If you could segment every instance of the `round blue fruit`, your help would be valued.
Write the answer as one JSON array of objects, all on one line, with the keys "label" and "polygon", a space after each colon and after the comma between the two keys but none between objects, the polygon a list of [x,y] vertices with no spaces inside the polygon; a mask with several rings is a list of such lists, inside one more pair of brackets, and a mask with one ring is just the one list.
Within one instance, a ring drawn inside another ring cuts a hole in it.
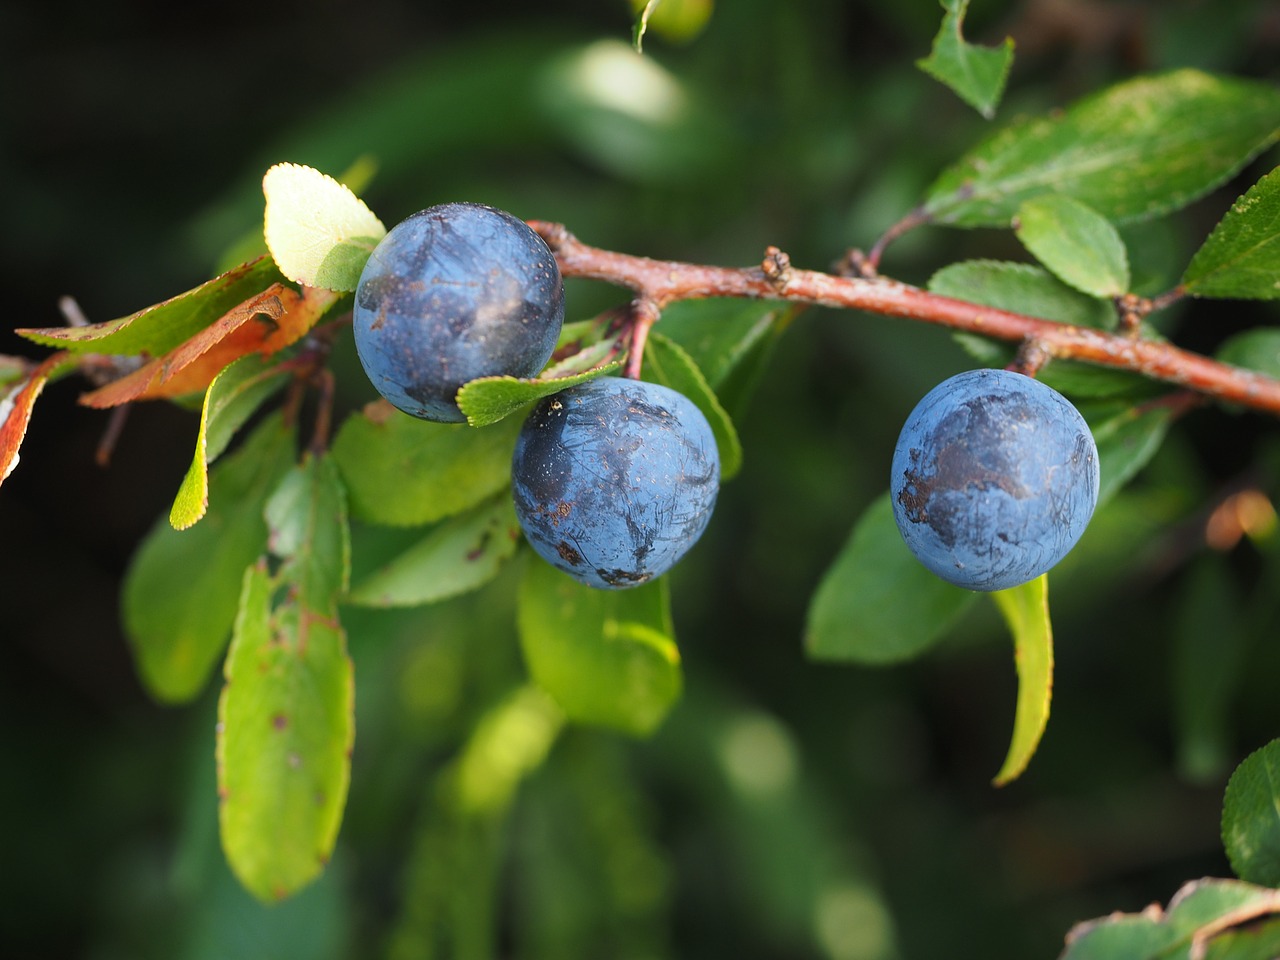
[{"label": "round blue fruit", "polygon": [[711,518],[719,487],[719,455],[711,429],[701,411],[683,394],[650,382],[603,376],[539,401],[521,429],[513,457],[513,494],[516,511],[527,540],[544,559],[584,584],[599,588],[625,588],[645,583],[669,570],[698,540]]},{"label": "round blue fruit", "polygon": [[396,407],[419,418],[441,422],[465,421],[455,399],[459,387],[473,379],[494,375],[537,376],[552,355],[562,327],[564,311],[563,282],[553,254],[539,235],[513,215],[478,203],[450,203],[425,209],[396,225],[374,249],[358,281],[353,312],[354,335],[359,358],[374,387]]},{"label": "round blue fruit", "polygon": [[1078,543],[1096,507],[1099,488],[1099,455],[1089,427],[1074,406],[1055,390],[1019,373],[994,369],[965,372],[946,380],[928,393],[910,414],[902,430],[893,457],[890,491],[894,516],[907,546],[926,567],[943,579],[958,586],[981,591],[1001,590],[1033,580],[1057,564]]}]

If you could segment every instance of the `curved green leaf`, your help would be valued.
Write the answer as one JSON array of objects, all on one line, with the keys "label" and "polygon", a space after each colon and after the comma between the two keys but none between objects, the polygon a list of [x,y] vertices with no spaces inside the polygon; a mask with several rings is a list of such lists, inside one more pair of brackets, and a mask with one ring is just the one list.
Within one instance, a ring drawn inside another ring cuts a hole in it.
[{"label": "curved green leaf", "polygon": [[1052,688],[1053,658],[1052,631],[1049,616],[1047,578],[1045,574],[1021,586],[995,592],[991,594],[1013,636],[1018,680],[1018,691],[1013,734],[1007,757],[992,783],[1003,786],[1020,776],[1035,753],[1048,721]]},{"label": "curved green leaf", "polygon": [[517,378],[510,376],[485,377],[470,381],[457,392],[457,403],[472,427],[483,427],[496,423],[541,398],[557,393],[570,387],[618,371],[621,367],[621,362],[610,362],[583,372],[545,378]]},{"label": "curved green leaf", "polygon": [[1061,193],[1080,200],[1114,223],[1147,218],[1177,209],[1223,182],[1280,136],[1280,90],[1266,83],[1219,77],[1190,69],[1132,79],[1088,97],[1060,113],[1018,122],[993,135],[942,174],[929,189],[924,208],[932,221],[960,226],[1006,226],[1024,201],[1046,193]]},{"label": "curved green leaf", "polygon": [[170,512],[170,524],[179,531],[190,527],[203,517],[208,507],[208,467],[225,449],[234,434],[260,406],[265,400],[287,383],[292,375],[275,360],[252,354],[228,365],[210,384],[204,399],[193,462],[183,480]]}]

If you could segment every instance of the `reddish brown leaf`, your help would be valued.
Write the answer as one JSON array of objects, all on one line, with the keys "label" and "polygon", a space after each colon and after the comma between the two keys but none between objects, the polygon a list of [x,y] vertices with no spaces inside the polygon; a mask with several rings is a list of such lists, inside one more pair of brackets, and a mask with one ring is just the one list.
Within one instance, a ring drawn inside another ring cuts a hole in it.
[{"label": "reddish brown leaf", "polygon": [[233,308],[216,321],[166,354],[151,361],[129,375],[82,396],[79,402],[90,407],[105,408],[137,400],[176,397],[205,390],[220,371],[235,360],[254,352],[268,356],[292,344],[304,335],[336,300],[338,294],[306,287],[300,292],[277,283]]},{"label": "reddish brown leaf", "polygon": [[23,385],[0,401],[0,416],[3,420],[0,424],[0,484],[11,473],[17,462],[19,449],[25,436],[34,404],[46,384],[64,365],[69,366],[75,362],[68,352],[59,352],[50,356],[32,370]]}]

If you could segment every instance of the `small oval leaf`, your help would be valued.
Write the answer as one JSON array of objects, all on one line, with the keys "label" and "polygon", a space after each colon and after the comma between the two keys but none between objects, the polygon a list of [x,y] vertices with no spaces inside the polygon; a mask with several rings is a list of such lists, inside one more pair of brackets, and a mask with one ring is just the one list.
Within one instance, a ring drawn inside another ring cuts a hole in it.
[{"label": "small oval leaf", "polygon": [[1117,230],[1107,219],[1079,200],[1060,194],[1049,194],[1026,201],[1018,210],[1015,226],[1017,236],[1032,254],[1054,274],[1072,287],[1094,297],[1119,297],[1128,291],[1130,280],[1127,253]]},{"label": "small oval leaf", "polygon": [[1243,880],[1272,887],[1280,886],[1280,740],[1275,740],[1246,757],[1231,777],[1225,793],[1222,820],[1222,838],[1229,859],[1237,875]]}]

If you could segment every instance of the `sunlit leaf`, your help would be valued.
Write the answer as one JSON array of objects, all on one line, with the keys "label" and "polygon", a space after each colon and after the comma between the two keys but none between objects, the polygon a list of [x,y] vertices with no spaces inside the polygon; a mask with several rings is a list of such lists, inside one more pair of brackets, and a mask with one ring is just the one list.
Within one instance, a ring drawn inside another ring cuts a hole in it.
[{"label": "sunlit leaf", "polygon": [[186,702],[199,694],[224,648],[234,622],[244,571],[261,554],[268,535],[262,512],[268,495],[295,461],[294,435],[277,414],[265,420],[247,438],[242,448],[215,465],[209,474],[209,509],[203,522],[189,530],[178,532],[164,518],[158,521],[135,554],[124,582],[122,601],[123,622],[144,687],[162,702]]},{"label": "sunlit leaf", "polygon": [[283,279],[270,257],[262,257],[237,267],[182,294],[118,319],[88,326],[21,329],[16,332],[35,342],[72,351],[122,355],[163,355],[210,325],[240,304]]},{"label": "sunlit leaf", "polygon": [[1252,299],[1280,299],[1280,167],[1265,176],[1234,204],[1193,258],[1182,279],[1183,286],[1195,296]]},{"label": "sunlit leaf", "polygon": [[1013,637],[1018,681],[1018,691],[1013,735],[1007,756],[993,783],[1002,786],[1020,776],[1035,753],[1048,721],[1052,688],[1053,658],[1052,632],[1049,615],[1047,586],[1048,578],[1046,574],[1020,586],[991,593]]},{"label": "sunlit leaf", "polygon": [[352,516],[368,522],[392,526],[412,526],[430,523],[475,507],[508,486],[515,440],[521,426],[520,418],[508,418],[480,430],[464,424],[442,424],[416,419],[382,402],[376,402],[346,419],[332,444],[332,454],[347,487]]},{"label": "sunlit leaf", "polygon": [[577,384],[617,371],[622,365],[618,362],[610,362],[584,372],[563,376],[528,378],[522,379],[509,376],[486,377],[470,381],[459,390],[456,401],[473,428],[494,424],[538,399],[561,391]]},{"label": "sunlit leaf", "polygon": [[291,163],[281,163],[271,167],[263,178],[263,191],[265,196],[264,235],[273,259],[285,276],[297,283],[334,291],[354,291],[366,261],[386,232],[384,225],[348,187],[313,168]]},{"label": "sunlit leaf", "polygon": [[824,576],[809,605],[805,638],[807,654],[814,659],[878,664],[914,659],[937,642],[979,595],[947,583],[928,571],[908,550],[894,520],[889,496],[885,494],[872,503],[860,518],[843,548]]},{"label": "sunlit leaf", "polygon": [[181,485],[170,513],[170,524],[177,529],[186,529],[204,517],[208,504],[208,467],[225,449],[234,434],[269,396],[283,387],[291,377],[291,372],[258,356],[251,355],[233,363],[220,373],[209,386],[203,404],[194,457]]},{"label": "sunlit leaf", "polygon": [[520,529],[510,496],[504,493],[491,502],[451,518],[430,530],[422,540],[353,586],[345,601],[360,606],[389,607],[412,606],[436,602],[478,588],[496,576],[502,564],[512,556],[520,539]]},{"label": "sunlit leaf", "polygon": [[1065,194],[1083,202],[1114,223],[1152,217],[1178,208],[1223,182],[1280,136],[1280,90],[1267,83],[1211,76],[1191,68],[1129,80],[1081,100],[1064,111],[1012,124],[982,143],[939,177],[928,191],[925,208],[932,221],[961,226],[1007,226],[1024,201],[1046,193]]},{"label": "sunlit leaf", "polygon": [[596,590],[580,584],[538,559],[531,556],[518,592],[518,623],[522,649],[531,677],[574,721],[616,728],[634,735],[647,735],[656,729],[680,695],[682,676],[670,615],[668,589],[664,579],[623,591]]},{"label": "sunlit leaf", "polygon": [[1274,740],[1247,757],[1232,775],[1225,794],[1222,821],[1222,835],[1225,848],[1233,869],[1242,880],[1274,887],[1280,886],[1280,740]]},{"label": "sunlit leaf", "polygon": [[743,454],[742,447],[736,428],[702,373],[689,355],[677,343],[653,331],[649,336],[645,357],[645,370],[647,378],[673,389],[690,399],[708,420],[719,451],[721,479],[727,480],[733,477],[741,467]]},{"label": "sunlit leaf", "polygon": [[1019,207],[1015,222],[1015,233],[1031,253],[1055,275],[1070,286],[1094,297],[1117,297],[1129,291],[1129,272],[1127,255],[1123,242],[1114,226],[1090,207],[1068,196],[1057,194],[1045,194],[1026,201]]},{"label": "sunlit leaf", "polygon": [[1013,58],[1014,41],[1009,37],[997,48],[969,44],[962,36],[963,22],[970,0],[941,0],[945,13],[940,29],[935,37],[929,57],[916,61],[918,67],[951,89],[985,118],[991,119],[1001,98]]}]

